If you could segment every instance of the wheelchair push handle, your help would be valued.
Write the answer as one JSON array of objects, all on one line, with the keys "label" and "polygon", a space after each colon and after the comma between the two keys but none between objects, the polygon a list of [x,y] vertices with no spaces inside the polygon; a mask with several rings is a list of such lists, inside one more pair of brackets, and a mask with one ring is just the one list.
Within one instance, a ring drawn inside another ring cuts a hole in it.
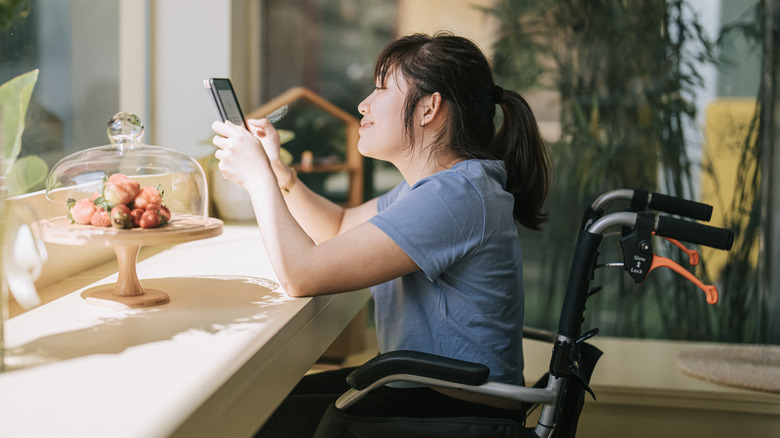
[{"label": "wheelchair push handle", "polygon": [[659,216],[656,223],[655,230],[658,236],[665,237],[724,250],[730,250],[733,244],[734,235],[731,230],[720,228],[710,226],[666,216]]},{"label": "wheelchair push handle", "polygon": [[707,221],[711,219],[714,208],[710,205],[663,194],[657,193],[653,193],[647,194],[647,192],[635,190],[635,196],[642,196],[643,192],[647,200],[647,207],[656,210],[685,217],[696,220]]},{"label": "wheelchair push handle", "polygon": [[629,189],[618,189],[610,191],[604,193],[591,204],[590,208],[591,214],[600,217],[603,213],[605,206],[616,201],[630,201],[630,211],[638,212],[643,211],[648,208],[666,213],[685,217],[696,220],[707,221],[711,219],[714,208],[710,205],[677,197],[638,189],[633,190]]}]

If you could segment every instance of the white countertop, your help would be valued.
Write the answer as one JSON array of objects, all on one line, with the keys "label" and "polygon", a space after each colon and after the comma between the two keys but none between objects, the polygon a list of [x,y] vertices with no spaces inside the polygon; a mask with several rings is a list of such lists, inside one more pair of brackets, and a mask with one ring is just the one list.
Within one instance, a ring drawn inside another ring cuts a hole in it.
[{"label": "white countertop", "polygon": [[3,437],[62,436],[94,437],[249,436],[265,419],[367,301],[368,291],[313,298],[292,299],[279,289],[255,226],[225,226],[222,236],[180,244],[169,249],[143,248],[136,269],[142,285],[167,292],[171,299],[170,304],[140,309],[117,310],[88,305],[81,296],[116,281],[116,261],[105,263],[41,290],[43,295],[61,297],[8,320],[5,327],[7,372],[0,374],[0,433]]}]

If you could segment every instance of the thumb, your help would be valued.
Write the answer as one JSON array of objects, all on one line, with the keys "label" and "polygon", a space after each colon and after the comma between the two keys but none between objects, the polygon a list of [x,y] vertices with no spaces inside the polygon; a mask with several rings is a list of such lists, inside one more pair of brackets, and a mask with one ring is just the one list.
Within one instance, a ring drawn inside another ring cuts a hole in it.
[{"label": "thumb", "polygon": [[266,131],[270,125],[270,123],[267,119],[263,118],[264,119],[251,119],[247,120],[247,122],[250,132],[254,135],[260,138],[265,137]]}]

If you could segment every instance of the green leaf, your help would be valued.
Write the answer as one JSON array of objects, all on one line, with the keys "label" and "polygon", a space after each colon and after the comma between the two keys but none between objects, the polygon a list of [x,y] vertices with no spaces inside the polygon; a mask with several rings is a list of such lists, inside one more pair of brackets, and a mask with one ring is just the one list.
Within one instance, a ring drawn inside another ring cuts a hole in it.
[{"label": "green leaf", "polygon": [[48,165],[44,160],[37,156],[25,156],[15,162],[9,171],[6,177],[6,185],[9,196],[13,196],[26,193],[44,188],[46,176],[48,175]]},{"label": "green leaf", "polygon": [[21,138],[24,130],[26,113],[34,87],[37,81],[39,70],[35,69],[12,79],[0,86],[0,140],[2,144],[2,175],[7,175],[13,165],[21,150]]}]

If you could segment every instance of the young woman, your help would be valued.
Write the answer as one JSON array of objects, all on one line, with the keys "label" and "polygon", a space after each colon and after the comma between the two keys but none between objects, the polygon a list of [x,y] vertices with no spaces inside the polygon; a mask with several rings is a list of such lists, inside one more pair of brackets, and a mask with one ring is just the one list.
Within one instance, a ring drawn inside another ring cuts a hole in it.
[{"label": "young woman", "polygon": [[[550,182],[548,156],[531,109],[521,95],[495,86],[487,59],[477,46],[466,39],[448,34],[425,35],[415,34],[390,43],[379,56],[375,69],[375,89],[357,108],[362,116],[358,149],[362,155],[393,163],[405,180],[388,193],[354,208],[343,208],[308,190],[279,159],[279,135],[267,120],[248,120],[251,132],[230,123],[214,122],[216,153],[222,174],[249,192],[267,253],[286,293],[295,297],[344,292],[371,286],[374,301],[379,351],[416,350],[489,365],[491,380],[516,384],[523,382],[522,334],[523,312],[522,262],[516,223],[537,230],[545,218],[542,209]],[[385,414],[438,415],[442,413],[513,415],[508,411],[456,399],[427,388],[384,388],[373,407]],[[308,427],[316,426],[317,418],[345,388],[344,372],[305,378],[261,432],[307,423],[296,416],[311,415]],[[494,120],[497,106],[502,110],[502,125],[497,131]]]}]

